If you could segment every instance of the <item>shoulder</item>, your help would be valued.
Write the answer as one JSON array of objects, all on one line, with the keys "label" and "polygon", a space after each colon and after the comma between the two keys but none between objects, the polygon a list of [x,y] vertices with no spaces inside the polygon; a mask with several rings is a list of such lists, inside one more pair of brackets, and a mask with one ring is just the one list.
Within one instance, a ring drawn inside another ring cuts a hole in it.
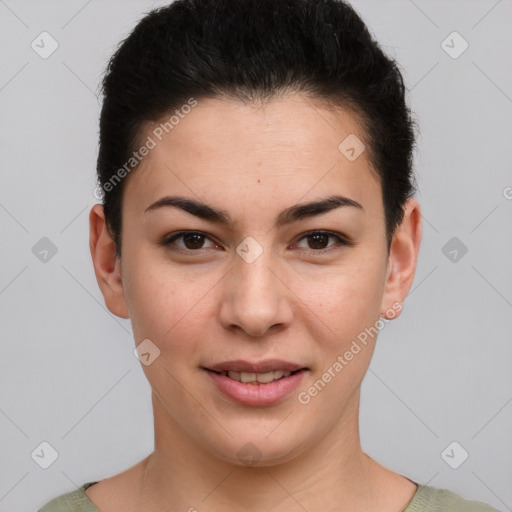
[{"label": "shoulder", "polygon": [[418,484],[418,489],[413,498],[407,507],[403,512],[426,512],[435,510],[437,512],[499,512],[498,510],[486,504],[479,501],[467,500],[455,493],[446,489],[432,487],[420,484]]},{"label": "shoulder", "polygon": [[100,512],[89,499],[85,492],[86,489],[98,482],[95,481],[86,483],[76,490],[56,497],[47,503],[40,509],[36,512]]}]

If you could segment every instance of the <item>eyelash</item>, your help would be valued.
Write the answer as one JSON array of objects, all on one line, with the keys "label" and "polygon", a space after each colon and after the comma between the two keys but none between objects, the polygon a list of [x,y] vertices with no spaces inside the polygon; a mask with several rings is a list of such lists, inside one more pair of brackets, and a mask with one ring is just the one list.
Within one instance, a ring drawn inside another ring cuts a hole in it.
[{"label": "eyelash", "polygon": [[[311,249],[305,251],[309,254],[313,254],[317,255],[326,253],[331,251],[335,248],[340,248],[344,246],[352,246],[353,243],[339,234],[328,231],[318,230],[316,231],[311,231],[303,234],[297,243],[301,242],[302,240],[317,234],[325,235],[337,239],[337,244],[323,249]],[[182,238],[186,235],[194,234],[209,239],[214,243],[215,243],[209,236],[202,232],[198,231],[181,231],[165,238],[159,244],[167,247],[172,245],[175,240]],[[195,249],[172,248],[171,250],[188,254],[201,252],[208,249]]]}]

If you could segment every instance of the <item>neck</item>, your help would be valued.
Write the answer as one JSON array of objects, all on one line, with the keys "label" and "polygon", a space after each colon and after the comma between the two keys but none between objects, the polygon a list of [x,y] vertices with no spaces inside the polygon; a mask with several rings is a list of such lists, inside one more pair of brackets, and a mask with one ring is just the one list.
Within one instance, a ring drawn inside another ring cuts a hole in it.
[{"label": "neck", "polygon": [[359,405],[359,389],[343,412],[344,416],[334,429],[326,433],[318,442],[287,462],[273,465],[267,463],[249,467],[220,460],[193,439],[190,434],[173,420],[153,392],[153,405],[155,421],[155,451],[144,461],[141,481],[140,496],[145,510],[212,510],[257,512],[263,510],[285,512],[298,510],[302,507],[307,510],[323,509],[354,512],[368,510],[370,503],[376,503],[378,495],[376,472],[378,464],[363,453],[360,446],[358,417]]}]

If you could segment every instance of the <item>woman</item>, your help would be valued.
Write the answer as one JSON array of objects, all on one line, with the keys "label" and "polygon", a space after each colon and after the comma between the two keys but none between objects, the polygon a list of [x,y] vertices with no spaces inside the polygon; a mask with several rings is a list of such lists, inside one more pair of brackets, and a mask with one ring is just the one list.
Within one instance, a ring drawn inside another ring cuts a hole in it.
[{"label": "woman", "polygon": [[414,196],[412,166],[413,130],[401,76],[394,61],[385,56],[357,14],[347,4],[334,0],[180,0],[146,15],[112,57],[103,84],[98,176],[104,200],[90,211],[90,248],[97,280],[110,312],[131,319],[138,355],[151,386],[155,428],[155,451],[127,471],[54,499],[39,511],[293,511],[493,511],[491,507],[414,481],[379,464],[361,450],[358,420],[361,384],[370,363],[379,329],[399,314],[414,277],[421,238],[421,208]]}]

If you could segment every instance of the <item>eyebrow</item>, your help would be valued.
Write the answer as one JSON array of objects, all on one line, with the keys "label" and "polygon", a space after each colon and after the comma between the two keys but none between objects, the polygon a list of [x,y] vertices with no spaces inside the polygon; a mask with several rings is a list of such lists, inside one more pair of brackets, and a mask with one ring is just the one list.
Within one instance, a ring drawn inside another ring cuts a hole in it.
[{"label": "eyebrow", "polygon": [[[321,215],[338,208],[343,207],[354,207],[360,209],[364,209],[362,205],[356,201],[344,196],[338,195],[334,195],[321,200],[305,203],[296,204],[283,210],[278,216],[275,223],[275,227],[280,227],[303,219]],[[181,196],[165,196],[150,205],[144,212],[145,213],[166,207],[173,207],[178,208],[202,219],[212,222],[224,225],[230,225],[233,223],[228,212],[224,210],[217,209],[205,203]]]}]

